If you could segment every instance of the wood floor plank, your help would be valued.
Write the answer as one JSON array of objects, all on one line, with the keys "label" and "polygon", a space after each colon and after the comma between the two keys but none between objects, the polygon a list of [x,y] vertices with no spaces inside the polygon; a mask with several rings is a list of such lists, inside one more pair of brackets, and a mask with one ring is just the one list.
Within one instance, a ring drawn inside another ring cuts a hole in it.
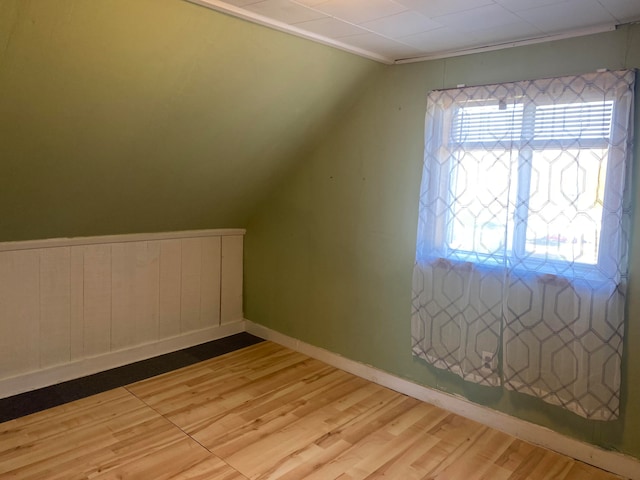
[{"label": "wood floor plank", "polygon": [[124,387],[0,425],[0,478],[41,479],[86,479],[279,480],[346,480],[381,479],[416,480],[612,480],[620,478],[569,458],[534,446],[503,433],[367,381],[270,342],[265,342]]},{"label": "wood floor plank", "polygon": [[[13,448],[24,447],[25,443],[29,443],[37,441],[45,441],[51,437],[55,437],[68,431],[80,423],[97,423],[101,420],[126,413],[139,405],[124,389],[114,389],[103,394],[87,398],[0,424],[0,452],[5,452]],[[108,404],[108,409],[102,407]]]},{"label": "wood floor plank", "polygon": [[[188,389],[179,381],[168,381],[161,377],[130,386],[130,390],[159,411],[203,445],[251,479],[416,478],[461,478],[470,479],[545,478],[549,475],[566,476],[577,462],[532,446],[469,420],[363,380],[266,341],[226,359],[218,358],[184,370],[180,375],[189,382]],[[617,478],[591,467],[583,466],[603,480]]]},{"label": "wood floor plank", "polygon": [[78,401],[8,422],[0,425],[0,478],[18,478],[27,480],[142,478],[164,479],[177,478],[207,478],[236,480],[245,478],[124,389],[120,388]]},{"label": "wood floor plank", "polygon": [[[246,478],[223,461],[213,455],[205,455],[201,446],[189,439],[185,438],[174,444],[168,445],[157,445],[155,449],[144,456],[144,461],[133,461],[125,462],[119,461],[117,465],[100,475],[93,477],[97,480],[104,480],[117,478],[130,479],[150,479],[157,480],[172,479],[207,480],[211,479],[218,480],[246,480]],[[171,468],[167,469],[168,464]]]}]

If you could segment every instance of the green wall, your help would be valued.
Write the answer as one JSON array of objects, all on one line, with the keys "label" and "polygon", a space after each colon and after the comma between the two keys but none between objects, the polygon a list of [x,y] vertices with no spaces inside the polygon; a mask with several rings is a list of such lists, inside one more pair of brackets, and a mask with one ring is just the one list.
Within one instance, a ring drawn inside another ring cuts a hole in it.
[{"label": "green wall", "polygon": [[528,397],[464,383],[413,358],[410,353],[410,296],[422,155],[424,102],[429,89],[585,72],[601,68],[640,67],[640,26],[561,42],[401,66],[384,66],[346,53],[239,20],[178,0],[0,0],[0,241],[203,228],[246,227],[246,317],[284,333],[429,386],[465,396],[471,400],[585,440],[640,457],[640,354],[634,347],[640,345],[640,222],[635,222],[622,417],[614,423],[589,422]]},{"label": "green wall", "polygon": [[640,67],[640,24],[608,33],[551,43],[407,65],[386,67],[366,89],[362,97],[334,127],[309,155],[302,156],[288,175],[271,194],[247,224],[245,314],[248,319],[294,337],[430,387],[463,396],[478,403],[598,445],[640,457],[640,348],[640,233],[637,224],[633,242],[628,331],[625,355],[623,405],[621,418],[613,422],[587,421],[566,411],[521,394],[466,383],[411,356],[410,348],[410,298],[423,144],[423,127],[427,92],[432,89],[589,72],[601,68]]},{"label": "green wall", "polygon": [[56,237],[245,226],[248,215],[285,172],[291,162],[297,160],[355,98],[363,83],[383,66],[346,53],[226,16],[181,0],[0,0],[0,241]]}]

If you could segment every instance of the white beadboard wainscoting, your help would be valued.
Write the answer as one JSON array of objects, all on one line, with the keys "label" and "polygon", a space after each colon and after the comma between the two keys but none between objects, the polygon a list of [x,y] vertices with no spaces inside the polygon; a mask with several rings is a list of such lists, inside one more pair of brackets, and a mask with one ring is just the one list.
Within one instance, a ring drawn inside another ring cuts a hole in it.
[{"label": "white beadboard wainscoting", "polygon": [[243,229],[226,229],[11,242],[0,243],[0,398],[104,370],[244,331],[242,300]]}]

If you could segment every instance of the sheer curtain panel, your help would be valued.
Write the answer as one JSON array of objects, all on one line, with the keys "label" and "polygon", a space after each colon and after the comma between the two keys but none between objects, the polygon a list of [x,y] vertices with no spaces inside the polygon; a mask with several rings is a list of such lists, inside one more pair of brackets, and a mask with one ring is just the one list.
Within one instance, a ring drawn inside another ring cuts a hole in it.
[{"label": "sheer curtain panel", "polygon": [[469,381],[530,394],[590,419],[611,420],[619,415],[620,379],[627,280],[634,71],[617,71],[430,92],[427,104],[424,165],[421,190],[412,301],[412,347],[414,354],[439,368],[454,372]]}]

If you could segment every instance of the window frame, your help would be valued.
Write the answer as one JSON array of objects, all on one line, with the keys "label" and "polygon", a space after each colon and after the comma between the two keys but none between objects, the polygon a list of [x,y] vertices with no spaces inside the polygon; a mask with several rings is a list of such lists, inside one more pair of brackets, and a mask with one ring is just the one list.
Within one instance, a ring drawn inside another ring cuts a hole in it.
[{"label": "window frame", "polygon": [[[534,153],[550,149],[550,145],[554,148],[565,148],[572,146],[580,150],[588,150],[594,148],[605,148],[609,151],[610,143],[608,138],[590,139],[582,139],[578,137],[568,137],[552,140],[536,140],[535,135],[535,124],[537,109],[541,106],[552,105],[552,102],[527,102],[522,109],[522,118],[519,138],[512,138],[509,142],[509,149],[517,159],[513,164],[517,162],[515,206],[509,198],[509,204],[514,209],[509,214],[508,222],[512,222],[513,226],[510,239],[509,226],[505,227],[505,246],[502,252],[487,253],[450,248],[450,238],[452,229],[449,225],[453,216],[451,209],[445,209],[450,213],[439,218],[432,216],[436,232],[433,238],[434,247],[441,252],[441,257],[456,263],[463,263],[490,269],[503,268],[513,261],[517,262],[522,273],[549,275],[572,278],[577,276],[592,281],[604,280],[611,268],[609,260],[612,256],[608,246],[602,239],[612,236],[611,223],[606,221],[604,209],[600,222],[598,253],[597,262],[593,264],[571,260],[554,259],[547,256],[540,257],[526,251],[526,238],[529,215],[530,190],[532,174]],[[453,102],[440,118],[440,133],[449,153],[443,167],[448,174],[439,177],[449,180],[443,185],[437,186],[440,192],[447,192],[445,204],[452,205],[452,180],[456,174],[458,152],[463,152],[475,149],[488,151],[496,149],[495,142],[492,148],[485,146],[486,142],[478,141],[455,141],[452,131],[455,115],[465,102]],[[621,191],[623,187],[612,173],[615,162],[605,160],[607,164],[604,191],[604,198],[613,189],[617,188]],[[477,106],[494,105],[503,101],[495,97],[490,97],[477,102]],[[607,99],[606,102],[612,102],[611,125],[615,125],[618,106],[615,100]],[[580,104],[591,103],[593,99],[581,99]],[[511,248],[506,248],[510,241]],[[607,150],[607,158],[611,155]],[[603,101],[601,97],[596,100]]]}]

